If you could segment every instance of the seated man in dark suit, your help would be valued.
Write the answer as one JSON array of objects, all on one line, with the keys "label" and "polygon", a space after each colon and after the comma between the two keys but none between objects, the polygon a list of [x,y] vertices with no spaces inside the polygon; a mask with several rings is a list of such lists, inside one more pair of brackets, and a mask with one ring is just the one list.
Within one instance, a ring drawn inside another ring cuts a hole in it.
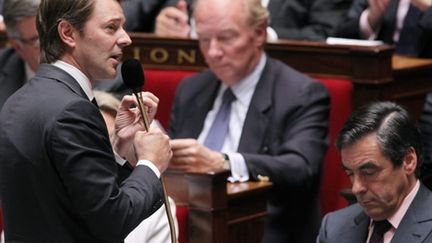
[{"label": "seated man in dark suit", "polygon": [[432,203],[432,193],[418,179],[419,169],[422,163],[423,151],[420,133],[414,121],[403,108],[391,102],[378,102],[363,107],[354,112],[345,124],[337,138],[337,146],[341,153],[343,166],[352,183],[352,191],[357,199],[358,203],[343,209],[327,214],[323,220],[317,243],[347,242],[358,243],[387,242],[407,242],[411,243],[432,242],[432,211],[430,207]]},{"label": "seated man in dark suit", "polygon": [[259,0],[198,0],[194,15],[200,48],[209,66],[210,70],[184,80],[178,87],[170,122],[169,131],[173,152],[172,167],[187,170],[212,170],[227,167],[231,172],[231,179],[240,181],[255,180],[270,180],[274,185],[274,191],[268,198],[268,214],[264,236],[264,242],[314,242],[318,231],[320,221],[319,198],[319,188],[324,155],[327,149],[329,106],[329,95],[323,85],[280,62],[269,57],[263,51],[266,39],[266,30],[268,19],[268,10],[262,6]]},{"label": "seated man in dark suit", "polygon": [[40,0],[7,0],[4,4],[4,20],[7,26],[7,34],[11,47],[2,49],[0,53],[0,110],[7,98],[11,95],[33,76],[39,65],[39,39],[35,24],[35,20]]},{"label": "seated man in dark suit", "polygon": [[396,45],[396,53],[404,55],[419,57],[432,57],[432,21],[432,2],[420,0],[354,0],[354,1],[346,17],[341,21],[336,30],[335,36],[340,37],[356,39],[381,40],[386,43]]},{"label": "seated man in dark suit", "polygon": [[[270,23],[267,30],[269,40],[284,39],[313,40],[323,40],[328,36],[332,35],[336,26],[349,8],[352,0],[289,0],[260,0],[264,7],[267,7],[270,13]],[[190,35],[194,37],[193,21],[189,24],[189,17],[192,0],[168,0],[167,7],[162,9],[156,20],[156,25],[155,34],[160,36],[173,37],[187,37]]]},{"label": "seated man in dark suit", "polygon": [[[39,66],[40,51],[38,34],[36,29],[35,20],[40,0],[6,0],[4,6],[5,15],[4,16],[7,27],[7,34],[11,47],[7,47],[0,50],[0,110],[7,99],[17,90],[33,77]],[[130,90],[123,85],[120,75],[117,75],[115,79],[95,82],[94,89],[115,93],[118,98],[122,97],[126,94],[130,94]]]}]

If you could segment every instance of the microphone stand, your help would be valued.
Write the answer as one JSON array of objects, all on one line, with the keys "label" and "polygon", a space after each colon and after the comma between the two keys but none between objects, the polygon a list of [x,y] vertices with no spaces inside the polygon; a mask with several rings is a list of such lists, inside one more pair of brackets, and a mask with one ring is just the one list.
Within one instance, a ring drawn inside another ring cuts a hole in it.
[{"label": "microphone stand", "polygon": [[[161,174],[160,180],[163,188],[164,204],[166,210],[166,214],[168,219],[170,231],[171,243],[177,243],[176,238],[176,234],[174,221],[169,203],[168,197],[165,184],[162,176]],[[150,127],[149,122],[147,115],[147,114],[144,109],[144,105],[142,99],[142,93],[140,92],[132,92],[134,93],[138,103],[138,107],[141,114],[144,127],[146,132],[148,132]]]}]

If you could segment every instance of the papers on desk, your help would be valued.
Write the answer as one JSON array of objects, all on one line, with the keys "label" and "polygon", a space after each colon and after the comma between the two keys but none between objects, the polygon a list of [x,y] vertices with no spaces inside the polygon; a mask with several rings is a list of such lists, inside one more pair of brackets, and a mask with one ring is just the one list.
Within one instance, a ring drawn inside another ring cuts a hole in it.
[{"label": "papers on desk", "polygon": [[326,43],[328,44],[347,45],[367,46],[376,46],[384,44],[384,42],[383,41],[375,40],[367,40],[353,39],[339,38],[333,37],[329,37],[326,39]]}]

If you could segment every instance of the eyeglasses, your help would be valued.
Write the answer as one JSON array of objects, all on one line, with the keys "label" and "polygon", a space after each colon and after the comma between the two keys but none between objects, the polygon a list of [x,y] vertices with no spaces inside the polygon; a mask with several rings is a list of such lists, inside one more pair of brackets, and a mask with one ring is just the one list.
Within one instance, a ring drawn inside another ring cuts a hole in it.
[{"label": "eyeglasses", "polygon": [[26,38],[16,37],[12,37],[15,39],[23,45],[27,45],[33,47],[39,47],[40,43],[39,40],[39,36],[33,36],[35,37]]}]

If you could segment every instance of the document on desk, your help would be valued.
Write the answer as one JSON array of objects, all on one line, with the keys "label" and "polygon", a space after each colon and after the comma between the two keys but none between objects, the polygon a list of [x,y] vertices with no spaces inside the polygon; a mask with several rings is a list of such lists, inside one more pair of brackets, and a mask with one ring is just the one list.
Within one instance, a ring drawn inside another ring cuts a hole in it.
[{"label": "document on desk", "polygon": [[329,37],[326,39],[326,43],[328,44],[335,45],[348,45],[367,46],[376,46],[384,44],[384,42],[383,41],[375,40],[365,40],[355,39],[339,38],[333,37]]}]

